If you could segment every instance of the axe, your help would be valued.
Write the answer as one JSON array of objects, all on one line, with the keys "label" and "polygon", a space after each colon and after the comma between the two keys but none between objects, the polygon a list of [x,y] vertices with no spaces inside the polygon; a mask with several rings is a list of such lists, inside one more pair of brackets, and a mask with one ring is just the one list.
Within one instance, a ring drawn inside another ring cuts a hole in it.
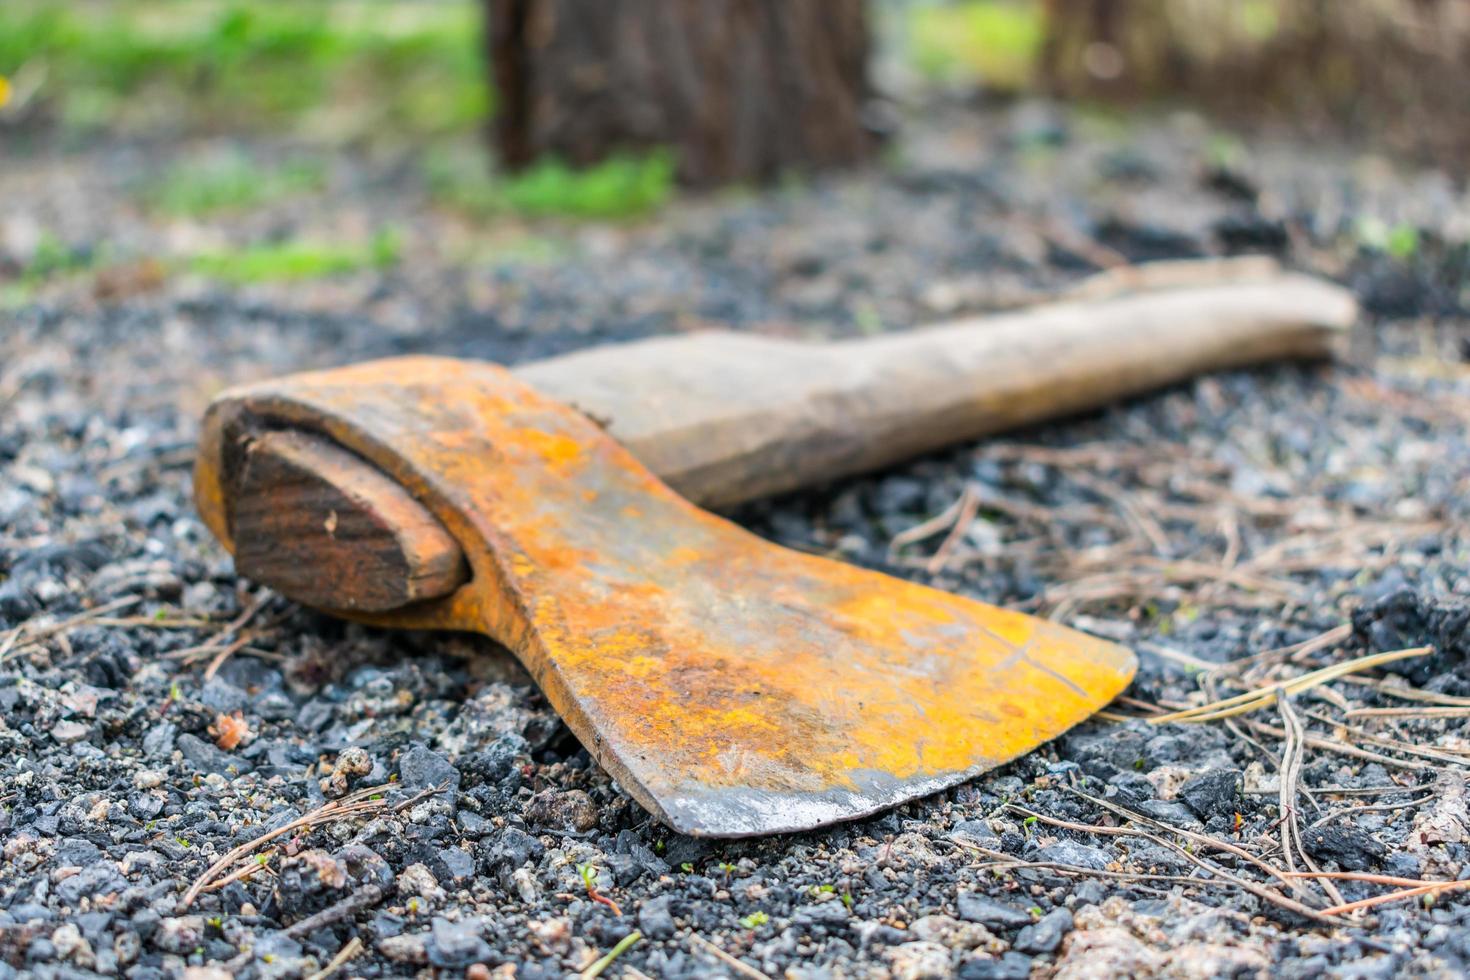
[{"label": "axe", "polygon": [[438,357],[404,357],[291,376],[225,391],[204,416],[194,489],[200,514],[246,575],[308,605],[378,626],[481,631],[511,649],[591,755],[647,810],[685,835],[735,837],[803,830],[865,815],[950,786],[1027,752],[1091,715],[1127,686],[1137,665],[1130,650],[1051,622],[766,542],[700,506],[721,507],[880,467],[942,446],[1091,407],[1210,371],[1283,358],[1323,358],[1338,348],[1357,312],[1351,296],[1338,287],[1253,261],[1131,269],[1081,298],[1023,311],[836,343],[807,343],[728,333],[702,333],[592,349],[513,368]]}]

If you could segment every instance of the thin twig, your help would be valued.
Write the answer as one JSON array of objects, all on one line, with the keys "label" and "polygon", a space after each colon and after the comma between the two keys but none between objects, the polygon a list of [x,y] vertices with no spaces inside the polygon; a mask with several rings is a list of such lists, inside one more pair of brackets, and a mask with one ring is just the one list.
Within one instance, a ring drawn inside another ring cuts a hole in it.
[{"label": "thin twig", "polygon": [[[1305,745],[1347,756],[1373,762],[1377,762],[1388,767],[1419,771],[1448,771],[1442,767],[1416,761],[1401,759],[1359,748],[1340,741],[1308,734],[1305,739]],[[1253,719],[1247,719],[1246,723],[1254,730],[1278,738],[1284,738],[1286,734],[1283,730]]]},{"label": "thin twig", "polygon": [[1397,678],[1388,679],[1368,678],[1347,678],[1348,682],[1372,687],[1382,694],[1400,699],[1442,706],[1470,706],[1470,698],[1437,693],[1415,688],[1404,683]]},{"label": "thin twig", "polygon": [[365,946],[359,937],[354,936],[339,951],[322,970],[310,975],[306,980],[324,980],[340,970],[343,966],[362,952]]},{"label": "thin twig", "polygon": [[1229,880],[1240,888],[1268,902],[1325,925],[1338,925],[1337,920],[1283,894],[1234,874],[1218,864],[1206,861],[1182,847],[1156,835],[1136,829],[1079,824],[1047,816],[1009,803],[1008,808],[1052,825],[1082,833],[1112,836],[1132,836],[1147,840],[1171,851],[1210,874]]},{"label": "thin twig", "polygon": [[1309,829],[1316,829],[1344,816],[1355,815],[1367,812],[1376,812],[1391,811],[1409,808],[1423,804],[1433,798],[1434,794],[1430,794],[1395,803],[1366,805],[1355,804],[1326,814],[1315,821],[1310,825]]},{"label": "thin twig", "polygon": [[606,954],[594,962],[584,971],[580,975],[583,980],[589,980],[598,976],[623,953],[643,938],[640,932],[635,930],[623,938]]},{"label": "thin twig", "polygon": [[238,646],[231,643],[231,638],[246,626],[274,595],[270,590],[264,590],[233,620],[228,623],[210,640],[197,646],[168,652],[165,657],[187,663],[192,663],[207,656],[212,658],[210,669],[206,671],[205,680],[209,679],[218,668],[215,661],[224,662],[217,654],[222,648],[234,653],[246,644],[235,640]]},{"label": "thin twig", "polygon": [[1193,876],[1119,871],[1092,868],[1056,862],[1027,861],[965,841],[950,840],[946,842],[965,851],[974,851],[992,859],[989,863],[971,866],[980,870],[1048,870],[1080,877],[1096,877],[1133,882],[1150,881],[1212,886],[1235,889],[1235,885],[1228,881]]},{"label": "thin twig", "polygon": [[1470,705],[1465,706],[1430,706],[1414,708],[1364,708],[1350,709],[1345,712],[1346,718],[1406,718],[1417,719],[1470,717]]},{"label": "thin twig", "polygon": [[1278,693],[1297,694],[1350,673],[1374,668],[1387,663],[1428,654],[1433,651],[1433,647],[1426,646],[1363,656],[1316,670],[1283,683],[1255,689],[1242,694],[1193,708],[1154,717],[1147,720],[1152,724],[1214,721],[1237,716],[1261,709],[1275,702]]},{"label": "thin twig", "polygon": [[967,533],[979,510],[980,502],[980,494],[977,484],[968,482],[961,496],[957,515],[948,533],[926,565],[926,571],[931,575],[937,574],[945,568],[954,549],[963,535]]},{"label": "thin twig", "polygon": [[718,947],[713,943],[696,934],[691,933],[689,937],[691,944],[698,946],[735,971],[754,980],[771,980],[768,975],[736,958]]},{"label": "thin twig", "polygon": [[[264,844],[297,830],[373,812],[386,808],[387,800],[380,795],[392,786],[386,785],[365,788],[333,801],[328,802],[291,822],[236,847],[217,860],[191,885],[179,902],[179,914],[183,914],[208,884],[239,859],[252,853]],[[440,791],[440,786],[420,794]]]},{"label": "thin twig", "polygon": [[1341,915],[1384,904],[1441,892],[1470,888],[1470,880],[1444,882],[1407,889],[1336,906],[1323,912],[1335,915]]},{"label": "thin twig", "polygon": [[23,623],[7,631],[0,643],[0,663],[4,662],[10,650],[17,645],[21,637],[25,638],[28,644],[33,643],[123,608],[127,608],[142,601],[142,596],[129,596],[118,599],[52,624],[44,626],[35,626],[30,622]]},{"label": "thin twig", "polygon": [[368,884],[358,891],[347,896],[330,906],[293,924],[284,931],[289,938],[297,939],[307,936],[319,929],[347,919],[361,909],[373,907],[383,900],[385,894],[381,886],[374,884]]},{"label": "thin twig", "polygon": [[246,632],[242,634],[235,640],[223,648],[213,657],[203,673],[202,678],[206,683],[212,679],[227,659],[249,644],[255,638],[254,634]]},{"label": "thin twig", "polygon": [[[1303,862],[1313,871],[1319,871],[1302,842],[1296,802],[1304,760],[1305,730],[1289,698],[1278,692],[1276,701],[1287,736],[1282,747],[1282,764],[1279,774],[1280,793],[1279,798],[1281,842],[1283,857],[1289,873],[1296,872],[1295,855],[1299,854]],[[1320,884],[1336,904],[1342,904],[1344,899],[1329,879],[1323,879]]]},{"label": "thin twig", "polygon": [[889,544],[888,555],[892,559],[902,547],[922,541],[953,526],[969,488],[967,484],[965,491],[941,513],[894,535]]},{"label": "thin twig", "polygon": [[1315,872],[1297,872],[1298,876],[1305,877],[1356,881],[1404,887],[1428,887],[1446,884],[1450,882],[1433,882],[1423,880],[1359,872],[1331,872],[1317,871]]},{"label": "thin twig", "polygon": [[1344,723],[1315,712],[1307,711],[1307,715],[1315,720],[1322,722],[1350,735],[1361,741],[1380,747],[1392,749],[1413,756],[1454,766],[1463,766],[1470,765],[1470,759],[1461,754],[1425,748],[1402,740],[1375,735],[1359,727]]},{"label": "thin twig", "polygon": [[1076,483],[1111,503],[1147,541],[1156,555],[1167,557],[1172,550],[1167,534],[1157,522],[1137,505],[1129,492],[1111,481],[1082,472],[1072,472],[1067,475]]},{"label": "thin twig", "polygon": [[1291,888],[1291,881],[1283,872],[1244,849],[1228,841],[1180,828],[1137,812],[1113,802],[1096,797],[1075,788],[1063,785],[1059,788],[1129,821],[1175,835],[1221,852],[1230,854],[1245,861]]},{"label": "thin twig", "polygon": [[1303,731],[1299,720],[1285,696],[1278,692],[1275,700],[1287,735],[1283,743],[1281,764],[1278,781],[1278,807],[1280,815],[1279,825],[1282,855],[1288,875],[1297,872],[1296,859],[1297,848],[1294,843],[1293,834],[1297,827],[1296,818],[1296,798],[1303,753]]},{"label": "thin twig", "polygon": [[257,855],[254,863],[246,863],[228,875],[209,884],[202,890],[210,892],[219,890],[237,881],[251,879],[254,875],[262,873],[270,875],[276,874],[266,863],[274,852],[274,848]]}]

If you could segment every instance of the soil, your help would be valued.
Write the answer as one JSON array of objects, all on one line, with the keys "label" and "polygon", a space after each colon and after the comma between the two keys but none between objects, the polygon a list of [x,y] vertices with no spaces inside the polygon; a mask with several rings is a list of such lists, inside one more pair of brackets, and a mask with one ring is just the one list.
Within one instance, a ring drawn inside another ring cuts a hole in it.
[{"label": "soil", "polygon": [[[432,208],[405,158],[334,150],[326,191],[208,220],[160,219],[138,205],[135,187],[185,144],[141,141],[68,148],[43,138],[15,141],[0,172],[0,269],[25,268],[47,228],[74,254],[124,256],[42,286],[0,325],[0,976],[301,977],[345,956],[347,974],[559,977],[580,971],[638,930],[605,976],[966,977],[1459,975],[1470,966],[1470,902],[1453,890],[1321,919],[1309,913],[1394,890],[1391,883],[1273,877],[1289,867],[1449,882],[1470,872],[1463,707],[1470,692],[1470,366],[1470,198],[1446,178],[1343,149],[1262,137],[1226,167],[1196,117],[1119,124],[1028,102],[983,113],[937,111],[910,123],[882,168],[776,191],[682,200],[656,219],[628,225],[474,225]],[[1068,622],[1138,649],[1139,679],[1106,716],[981,779],[873,818],[802,835],[727,843],[680,838],[656,824],[599,771],[508,656],[473,638],[373,631],[308,611],[239,578],[190,505],[189,469],[200,410],[225,384],[396,353],[430,352],[513,362],[579,346],[714,325],[813,338],[885,330],[1044,299],[1117,262],[1261,251],[1351,286],[1365,309],[1348,361],[1216,375],[1107,409],[740,511],[737,519],[769,538]],[[360,236],[391,224],[404,236],[396,266],[322,280],[232,288],[187,275],[161,275],[146,257],[270,238]],[[1427,645],[1435,649],[1219,722],[1156,725],[1147,716],[1286,680],[1363,654]],[[980,496],[976,520],[894,548],[894,537],[950,507],[966,491]],[[210,865],[239,846],[218,887],[185,896]],[[238,139],[235,147],[266,163],[300,148]],[[1377,228],[1415,230],[1390,249]],[[314,821],[248,846],[310,813]]]}]

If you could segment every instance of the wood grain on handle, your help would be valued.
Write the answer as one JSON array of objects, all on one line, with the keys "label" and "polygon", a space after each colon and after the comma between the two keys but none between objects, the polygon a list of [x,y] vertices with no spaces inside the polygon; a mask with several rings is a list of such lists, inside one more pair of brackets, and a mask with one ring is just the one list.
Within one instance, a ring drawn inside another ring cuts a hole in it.
[{"label": "wood grain on handle", "polygon": [[1144,293],[1101,302],[1057,304],[1004,315],[975,318],[861,340],[816,345],[733,333],[704,333],[587,350],[517,368],[520,378],[598,419],[644,463],[680,493],[704,506],[718,508],[877,468],[951,444],[1094,407],[1206,372],[1284,358],[1322,358],[1335,351],[1357,312],[1347,291],[1307,277],[1279,276],[1267,281]]},{"label": "wood grain on handle", "polygon": [[[878,468],[955,443],[1095,407],[1207,372],[1285,358],[1322,359],[1340,350],[1357,307],[1346,290],[1305,276],[1254,273],[1245,281],[1226,280],[1102,299],[1055,304],[858,340],[813,344],[717,331],[580,351],[516,368],[521,379],[597,419],[655,473],[690,500],[715,509]],[[406,514],[402,492],[365,463],[344,466],[342,451],[323,453],[315,464],[308,443],[281,441],[252,445],[248,478],[225,490],[232,503],[237,565],[242,573],[315,606],[383,610],[448,593],[464,580],[458,547],[440,525],[417,504]],[[347,551],[371,557],[371,590],[362,576],[342,575]],[[351,544],[327,533],[328,526],[353,529]],[[290,459],[272,458],[284,446]]]}]

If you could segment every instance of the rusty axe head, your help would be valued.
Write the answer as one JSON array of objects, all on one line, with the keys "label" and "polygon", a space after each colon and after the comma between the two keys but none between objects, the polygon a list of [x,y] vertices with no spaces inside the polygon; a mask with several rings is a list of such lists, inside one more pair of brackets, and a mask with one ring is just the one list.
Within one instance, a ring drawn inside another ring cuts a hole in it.
[{"label": "rusty axe head", "polygon": [[[1089,716],[1127,685],[1136,663],[1128,650],[1043,620],[771,544],[677,496],[592,421],[491,365],[437,358],[406,358],[296,376],[225,393],[207,415],[195,481],[200,510],[212,530],[235,553],[288,546],[290,535],[320,542],[305,601],[381,625],[482,631],[513,650],[587,749],[639,802],[681,833],[727,837],[800,830],[860,816],[941,789],[1022,754]],[[269,519],[272,479],[293,479],[292,454],[314,445],[396,503],[398,519],[423,520],[453,541],[465,565],[439,568],[444,578],[419,601],[378,612],[331,602],[333,576],[354,577],[350,500],[342,519],[295,527],[289,508]],[[270,463],[251,457],[270,445]]]}]

